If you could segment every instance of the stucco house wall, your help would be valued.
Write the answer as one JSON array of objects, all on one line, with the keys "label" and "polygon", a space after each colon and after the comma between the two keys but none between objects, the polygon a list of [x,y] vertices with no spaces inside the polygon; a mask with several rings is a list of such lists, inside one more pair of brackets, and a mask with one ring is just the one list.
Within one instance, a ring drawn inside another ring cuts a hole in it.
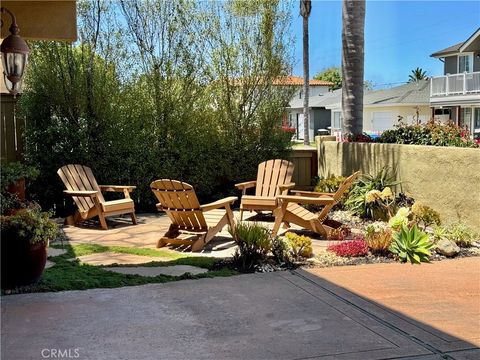
[{"label": "stucco house wall", "polygon": [[480,149],[444,147],[392,144],[350,143],[344,143],[333,141],[321,141],[321,137],[316,137],[318,154],[318,176],[323,177],[331,175],[349,175],[358,170],[368,174],[374,174],[386,165],[396,172],[396,177],[401,183],[396,190],[409,193],[417,200],[431,207],[440,213],[443,222],[447,223],[459,220],[480,231],[480,173],[477,168],[480,163]]}]

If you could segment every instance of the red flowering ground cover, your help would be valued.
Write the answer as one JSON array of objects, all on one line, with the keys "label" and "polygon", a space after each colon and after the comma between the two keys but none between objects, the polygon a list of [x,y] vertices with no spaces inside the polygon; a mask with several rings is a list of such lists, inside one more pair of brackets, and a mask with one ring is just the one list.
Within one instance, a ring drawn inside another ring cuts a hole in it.
[{"label": "red flowering ground cover", "polygon": [[364,256],[368,254],[368,247],[366,243],[363,239],[355,239],[357,240],[345,241],[338,244],[330,245],[326,250],[333,252],[338,256],[347,257],[353,257]]}]

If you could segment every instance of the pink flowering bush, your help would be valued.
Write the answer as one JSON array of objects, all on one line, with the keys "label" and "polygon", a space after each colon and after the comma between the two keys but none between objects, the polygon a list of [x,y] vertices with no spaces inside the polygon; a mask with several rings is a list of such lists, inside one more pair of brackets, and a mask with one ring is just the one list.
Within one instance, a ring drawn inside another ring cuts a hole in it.
[{"label": "pink flowering bush", "polygon": [[411,144],[420,145],[447,146],[466,147],[479,147],[478,143],[470,138],[470,134],[468,130],[457,125],[452,122],[444,124],[432,120],[424,124],[417,124],[409,125],[401,122],[393,129],[384,131],[377,141],[383,143]]}]

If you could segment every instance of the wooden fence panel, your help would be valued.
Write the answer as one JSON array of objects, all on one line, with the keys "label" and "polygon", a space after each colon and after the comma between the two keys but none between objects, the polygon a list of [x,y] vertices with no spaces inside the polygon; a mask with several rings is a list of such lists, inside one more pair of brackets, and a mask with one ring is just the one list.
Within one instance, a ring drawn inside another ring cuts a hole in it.
[{"label": "wooden fence panel", "polygon": [[296,183],[295,189],[305,190],[309,190],[313,188],[312,183],[313,177],[317,176],[318,163],[317,158],[317,149],[293,149],[291,160],[295,166],[292,181]]},{"label": "wooden fence panel", "polygon": [[2,161],[11,162],[23,160],[24,146],[24,136],[25,126],[24,119],[15,116],[15,105],[16,101],[11,95],[1,94],[0,130],[0,154]]}]

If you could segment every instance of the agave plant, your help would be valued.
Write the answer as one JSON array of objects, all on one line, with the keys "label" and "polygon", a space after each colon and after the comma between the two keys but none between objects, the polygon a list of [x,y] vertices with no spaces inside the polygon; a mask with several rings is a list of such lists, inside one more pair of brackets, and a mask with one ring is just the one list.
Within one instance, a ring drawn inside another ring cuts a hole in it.
[{"label": "agave plant", "polygon": [[410,261],[413,264],[418,264],[422,262],[429,262],[429,257],[431,254],[429,250],[433,245],[427,234],[419,230],[417,226],[413,225],[410,229],[404,225],[401,229],[393,235],[393,241],[389,249],[392,253],[397,255],[402,262]]}]

